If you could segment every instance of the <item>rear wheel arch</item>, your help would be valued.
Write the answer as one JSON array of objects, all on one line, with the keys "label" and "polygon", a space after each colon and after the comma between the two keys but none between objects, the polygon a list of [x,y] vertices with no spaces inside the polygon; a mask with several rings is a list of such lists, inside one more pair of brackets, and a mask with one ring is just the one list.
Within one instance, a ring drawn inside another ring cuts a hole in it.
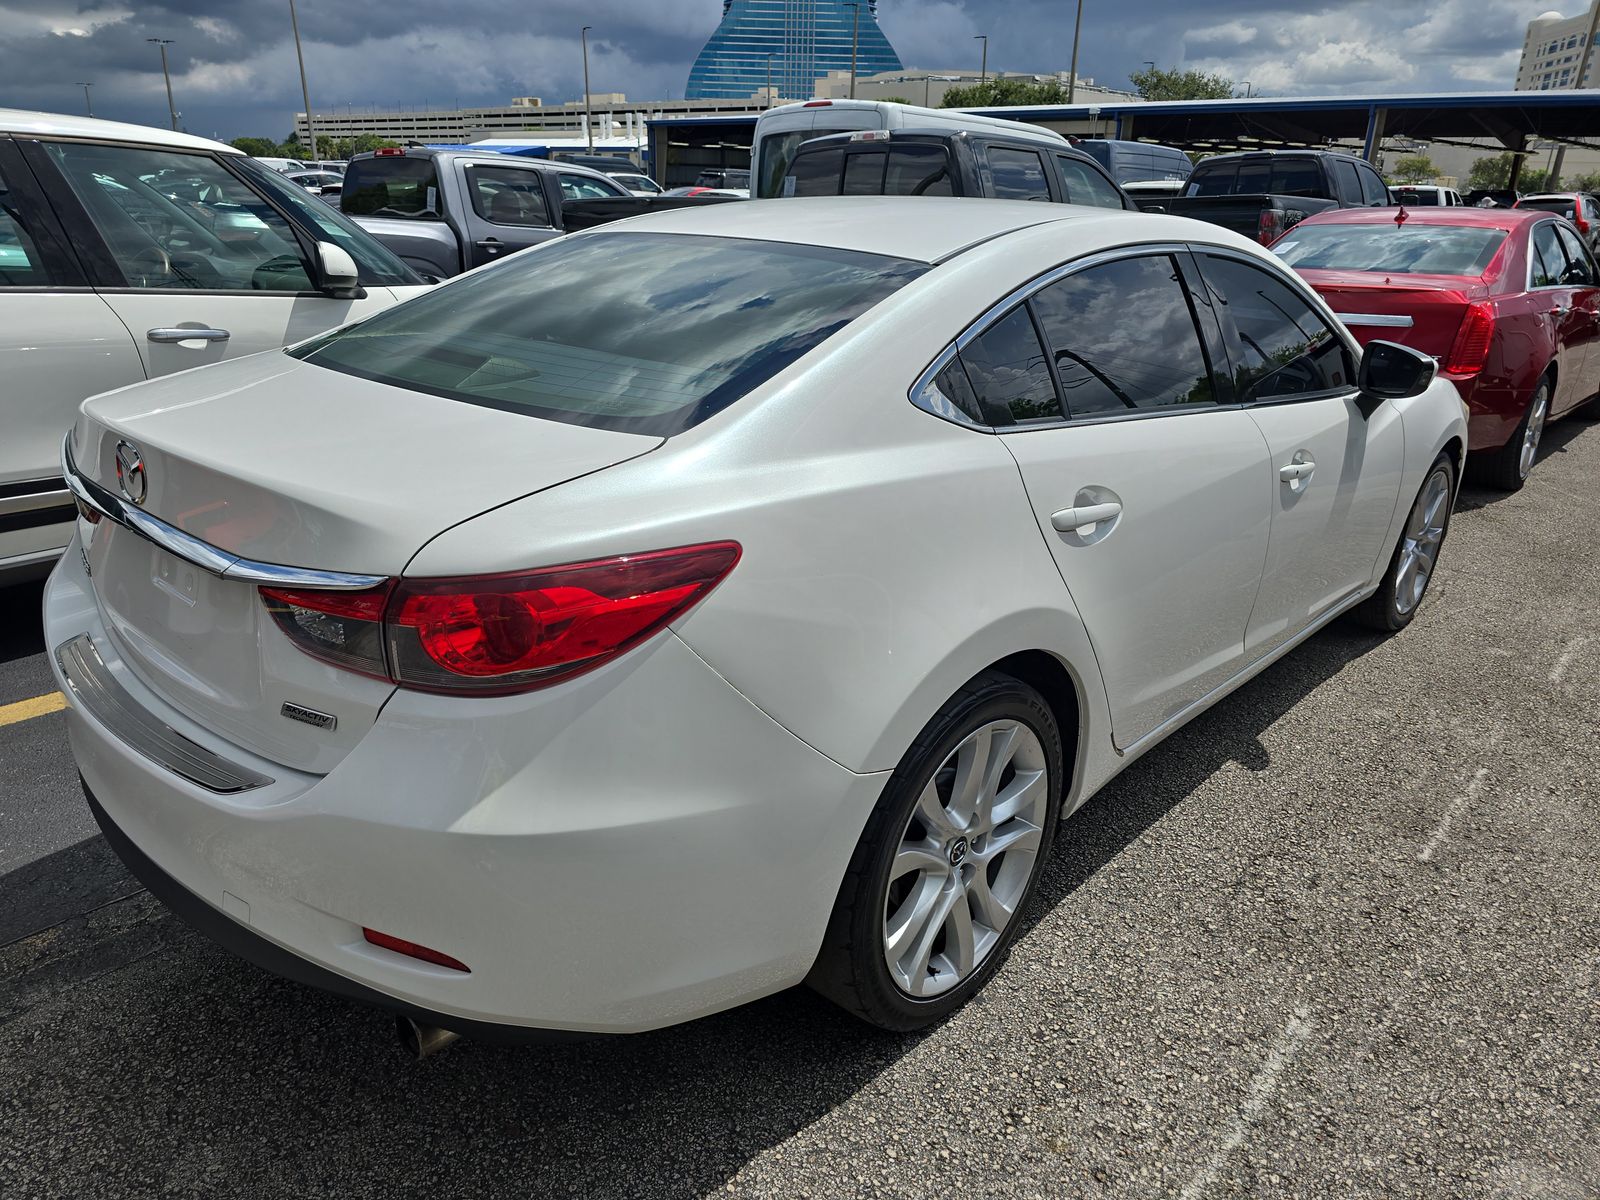
[{"label": "rear wheel arch", "polygon": [[1062,800],[1071,795],[1073,785],[1080,774],[1079,752],[1087,742],[1083,726],[1084,696],[1080,679],[1066,663],[1048,651],[1036,649],[1011,654],[991,664],[973,678],[994,670],[1016,678],[1032,687],[1043,697],[1053,714],[1061,734],[1064,770],[1061,790]]}]

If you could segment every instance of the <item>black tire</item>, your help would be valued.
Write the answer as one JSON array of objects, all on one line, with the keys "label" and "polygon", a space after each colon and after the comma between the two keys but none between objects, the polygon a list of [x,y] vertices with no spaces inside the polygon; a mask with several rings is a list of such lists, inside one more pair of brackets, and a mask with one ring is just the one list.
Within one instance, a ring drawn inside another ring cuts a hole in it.
[{"label": "black tire", "polygon": [[1540,380],[1515,431],[1503,447],[1470,461],[1476,466],[1474,472],[1489,487],[1508,493],[1519,491],[1531,473],[1532,463],[1526,472],[1522,468],[1522,451],[1530,423],[1542,400],[1547,422],[1551,397],[1551,382],[1547,375]]},{"label": "black tire", "polygon": [[1443,471],[1447,492],[1442,528],[1435,551],[1435,563],[1447,536],[1455,492],[1456,473],[1453,461],[1448,454],[1441,453],[1431,465],[1417,496],[1407,511],[1407,525],[1402,531],[1385,572],[1383,583],[1375,594],[1356,608],[1353,614],[1358,622],[1370,628],[1390,633],[1406,628],[1419,610],[1435,572],[1431,566],[1422,593],[1409,607],[1402,605],[1399,586],[1401,563],[1406,546],[1412,515],[1427,493],[1437,473]]},{"label": "black tire", "polygon": [[[1059,821],[1064,774],[1062,738],[1053,713],[1037,691],[1009,675],[990,670],[967,684],[938,711],[903,757],[870,816],[840,888],[819,956],[806,981],[812,988],[866,1022],[893,1032],[919,1029],[944,1019],[979,991],[1004,962],[1051,847]],[[949,757],[973,732],[1001,719],[1016,721],[1032,732],[1042,748],[1047,775],[1044,817],[1038,851],[1009,921],[990,950],[963,980],[936,996],[919,999],[896,984],[885,958],[884,933],[893,861],[923,791]]]}]

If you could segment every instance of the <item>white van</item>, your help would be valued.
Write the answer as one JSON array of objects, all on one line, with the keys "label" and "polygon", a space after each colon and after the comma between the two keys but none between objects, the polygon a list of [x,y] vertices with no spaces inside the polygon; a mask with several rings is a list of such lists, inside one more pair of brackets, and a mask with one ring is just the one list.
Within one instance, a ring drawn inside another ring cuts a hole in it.
[{"label": "white van", "polygon": [[256,160],[264,165],[281,173],[305,171],[311,169],[302,160],[277,157],[257,156]]},{"label": "white van", "polygon": [[779,197],[787,168],[796,148],[803,141],[832,134],[872,129],[950,129],[1002,131],[1011,136],[1031,136],[1065,146],[1067,139],[1053,131],[1022,122],[972,114],[953,109],[934,109],[889,102],[844,99],[808,101],[781,106],[765,112],[757,122],[752,148],[753,194],[758,198]]}]

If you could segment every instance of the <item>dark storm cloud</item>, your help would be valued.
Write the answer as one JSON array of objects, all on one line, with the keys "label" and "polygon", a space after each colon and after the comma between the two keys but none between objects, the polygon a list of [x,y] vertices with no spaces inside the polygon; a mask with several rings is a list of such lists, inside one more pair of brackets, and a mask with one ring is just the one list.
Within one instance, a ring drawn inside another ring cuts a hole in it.
[{"label": "dark storm cloud", "polygon": [[[316,106],[500,104],[521,93],[568,100],[582,91],[577,30],[591,24],[591,79],[595,91],[620,91],[639,101],[681,95],[691,61],[720,16],[721,0],[544,0],[522,5],[495,0],[299,0],[299,16]],[[1510,87],[1526,22],[1548,6],[1549,0],[1432,0],[1416,6],[1381,0],[1215,0],[1086,0],[1079,72],[1116,88],[1145,60],[1221,71],[1271,93]],[[199,134],[283,136],[300,106],[286,1],[126,0],[0,0],[0,105],[77,112],[83,104],[77,80],[94,81],[95,115],[164,125],[166,116],[157,52],[143,38],[170,37],[175,96],[186,126]],[[977,33],[988,34],[991,69],[1042,71],[1065,70],[1071,55],[1073,0],[880,0],[880,20],[908,66],[970,69],[978,64]]]}]

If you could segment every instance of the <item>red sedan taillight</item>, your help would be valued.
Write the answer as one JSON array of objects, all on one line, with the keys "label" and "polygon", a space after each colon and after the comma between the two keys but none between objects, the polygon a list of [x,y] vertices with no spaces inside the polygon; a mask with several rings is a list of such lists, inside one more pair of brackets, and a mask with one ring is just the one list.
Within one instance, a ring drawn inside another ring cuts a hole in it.
[{"label": "red sedan taillight", "polygon": [[1492,303],[1479,301],[1469,305],[1463,318],[1453,346],[1443,365],[1444,372],[1455,375],[1473,375],[1482,371],[1486,363],[1495,328],[1495,315]]},{"label": "red sedan taillight", "polygon": [[499,695],[533,690],[595,668],[638,645],[704,598],[735,566],[742,551],[736,542],[718,542],[503,575],[392,580],[372,590],[355,593],[261,588],[262,597],[279,628],[304,652],[340,667],[423,691]]}]

